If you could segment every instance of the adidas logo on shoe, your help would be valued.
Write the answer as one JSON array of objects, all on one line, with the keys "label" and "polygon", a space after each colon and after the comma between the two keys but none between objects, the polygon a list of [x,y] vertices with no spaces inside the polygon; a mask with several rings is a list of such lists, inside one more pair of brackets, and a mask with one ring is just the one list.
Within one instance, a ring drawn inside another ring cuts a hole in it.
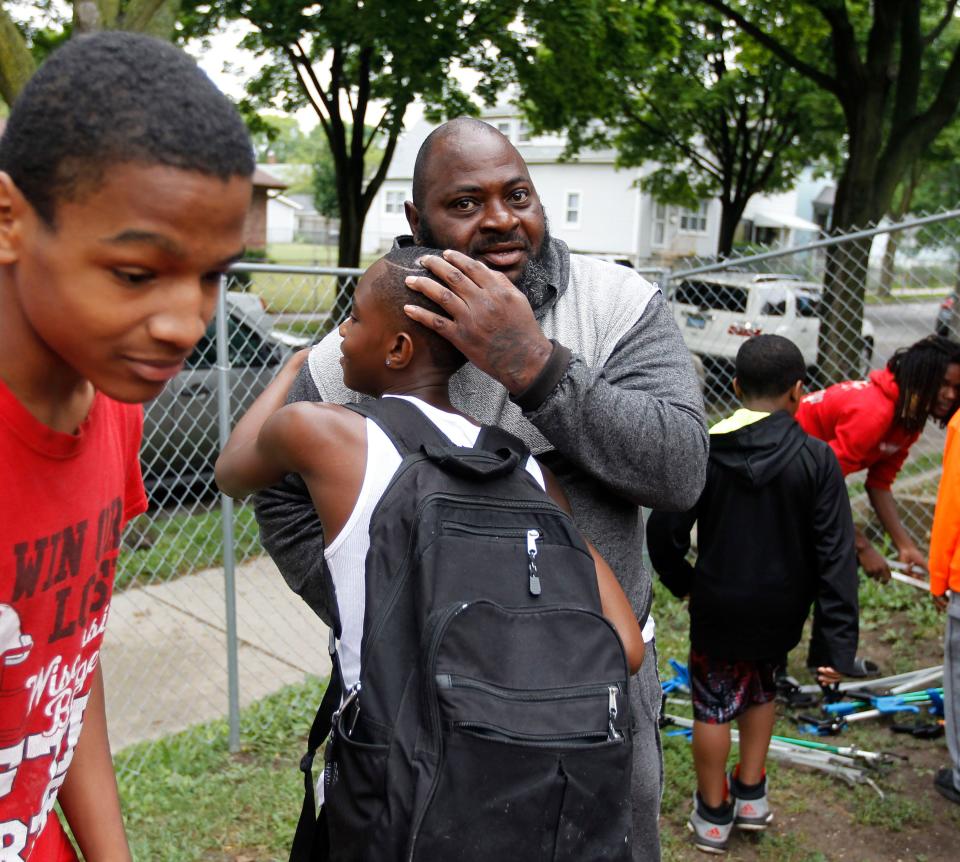
[{"label": "adidas logo on shoe", "polygon": [[695,848],[705,853],[724,854],[734,824],[733,805],[729,805],[729,819],[724,822],[717,823],[707,819],[700,812],[696,794],[695,793],[693,807],[687,826],[694,835]]}]

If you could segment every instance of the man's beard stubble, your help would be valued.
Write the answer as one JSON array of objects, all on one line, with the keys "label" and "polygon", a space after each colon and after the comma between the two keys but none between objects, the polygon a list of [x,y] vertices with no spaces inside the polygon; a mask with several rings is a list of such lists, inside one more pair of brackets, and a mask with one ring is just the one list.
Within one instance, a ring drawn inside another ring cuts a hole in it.
[{"label": "man's beard stubble", "polygon": [[[530,302],[532,307],[537,308],[544,301],[549,280],[549,271],[546,264],[551,240],[548,217],[543,211],[544,231],[540,248],[537,254],[529,256],[514,285]],[[418,234],[415,240],[418,245],[430,248],[448,248],[448,244],[439,241],[425,215],[421,213]],[[481,248],[467,253],[476,259],[487,248],[501,243],[516,242],[520,239],[515,233],[487,235]]]}]

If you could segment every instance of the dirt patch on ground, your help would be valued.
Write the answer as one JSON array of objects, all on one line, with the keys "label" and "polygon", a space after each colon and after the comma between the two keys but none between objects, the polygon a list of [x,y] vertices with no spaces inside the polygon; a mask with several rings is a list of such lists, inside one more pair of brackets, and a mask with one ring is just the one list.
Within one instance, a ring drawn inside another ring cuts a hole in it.
[{"label": "dirt patch on ground", "polygon": [[[746,862],[821,862],[825,860],[854,860],[860,862],[944,862],[960,859],[960,807],[943,799],[933,788],[932,779],[937,769],[949,763],[944,739],[922,740],[893,734],[883,722],[873,721],[845,730],[840,736],[822,741],[896,753],[904,756],[875,777],[883,798],[868,786],[852,787],[833,777],[800,768],[770,765],[770,799],[777,818],[767,832],[759,835],[734,834],[726,858]],[[907,612],[892,613],[887,624],[862,632],[860,653],[878,661],[886,674],[902,671],[905,660],[913,667],[931,666],[942,662],[942,644],[933,631],[918,639]],[[693,849],[685,825],[690,803],[684,802],[662,812],[664,858],[668,862],[709,858]],[[791,735],[800,735],[783,721],[777,731]],[[682,745],[679,741],[667,738],[664,746]],[[785,720],[789,714],[785,708],[781,710]]]}]

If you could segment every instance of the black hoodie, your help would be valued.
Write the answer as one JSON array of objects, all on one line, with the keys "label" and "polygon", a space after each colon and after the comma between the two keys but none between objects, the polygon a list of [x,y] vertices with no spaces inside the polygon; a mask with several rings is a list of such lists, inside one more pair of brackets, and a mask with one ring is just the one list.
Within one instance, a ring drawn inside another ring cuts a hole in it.
[{"label": "black hoodie", "polygon": [[[842,672],[851,672],[858,641],[857,563],[854,546],[854,528],[845,484],[838,462],[828,445],[807,435],[788,413],[782,410],[733,432],[712,435],[706,486],[695,508],[685,513],[652,512],[647,525],[650,559],[665,585],[678,597],[690,595],[691,649],[722,660],[779,660],[798,644],[811,604],[815,604],[816,624],[808,661],[811,666],[828,665]],[[686,561],[693,522],[698,524],[698,556],[693,567]]]}]

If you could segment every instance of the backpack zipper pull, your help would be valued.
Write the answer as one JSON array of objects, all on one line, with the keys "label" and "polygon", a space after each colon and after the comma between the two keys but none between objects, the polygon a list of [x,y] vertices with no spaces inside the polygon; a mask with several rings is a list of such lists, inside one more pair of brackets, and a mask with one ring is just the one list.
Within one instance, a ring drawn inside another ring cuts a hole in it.
[{"label": "backpack zipper pull", "polygon": [[618,687],[611,684],[608,688],[608,738],[612,740],[618,740],[622,738],[622,735],[615,725],[615,721],[618,715],[618,707],[617,703]]},{"label": "backpack zipper pull", "polygon": [[529,590],[531,595],[538,596],[541,594],[541,586],[537,571],[536,560],[537,553],[536,542],[540,537],[539,530],[532,529],[527,531],[527,545],[529,576]]}]

